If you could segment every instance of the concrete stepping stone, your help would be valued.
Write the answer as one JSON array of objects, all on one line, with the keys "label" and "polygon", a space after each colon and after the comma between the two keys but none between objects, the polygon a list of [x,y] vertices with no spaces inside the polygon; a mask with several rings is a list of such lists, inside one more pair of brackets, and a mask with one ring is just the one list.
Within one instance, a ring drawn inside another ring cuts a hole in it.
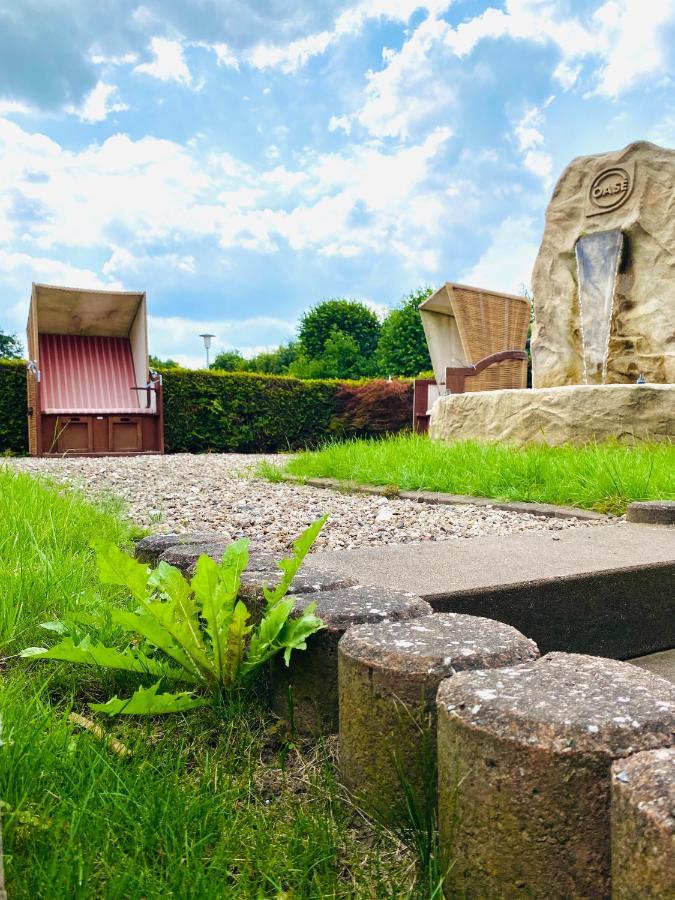
[{"label": "concrete stepping stone", "polygon": [[611,837],[612,843],[611,892],[612,900],[634,900],[638,898],[675,898],[675,748],[671,748],[639,753],[627,759],[615,762],[612,767],[611,806]]},{"label": "concrete stepping stone", "polygon": [[657,501],[637,502],[630,503],[626,511],[626,517],[627,521],[635,523],[659,525],[666,525],[675,526],[675,501]]},{"label": "concrete stepping stone", "polygon": [[671,745],[675,728],[675,685],[629,664],[601,658],[553,652],[534,663],[497,670],[462,673],[441,683],[438,694],[439,830],[447,897],[463,896],[485,900],[508,897],[585,898],[601,899],[610,897],[610,771],[613,760]]},{"label": "concrete stepping stone", "polygon": [[562,651],[624,659],[675,648],[675,542],[671,528],[621,523],[566,529],[556,532],[483,536],[466,540],[429,541],[422,544],[396,544],[347,550],[318,551],[312,554],[313,565],[352,575],[361,582],[414,591],[430,603],[436,612],[464,613],[506,622],[534,640],[542,652]]},{"label": "concrete stepping stone", "polygon": [[275,713],[292,724],[295,730],[302,734],[336,733],[338,729],[338,643],[347,630],[355,625],[393,620],[406,620],[432,616],[431,607],[414,594],[375,587],[358,585],[344,588],[297,595],[294,613],[298,614],[313,602],[317,603],[316,613],[324,622],[326,627],[309,638],[306,650],[293,653],[288,668],[280,656],[272,660],[270,676],[270,704]]},{"label": "concrete stepping stone", "polygon": [[486,618],[447,613],[408,621],[360,625],[349,630],[339,644],[339,718],[341,779],[363,806],[385,821],[396,823],[407,820],[407,807],[414,801],[419,807],[418,813],[433,812],[436,805],[436,694],[441,681],[462,671],[507,666],[534,660],[539,656],[537,645],[512,627]]}]

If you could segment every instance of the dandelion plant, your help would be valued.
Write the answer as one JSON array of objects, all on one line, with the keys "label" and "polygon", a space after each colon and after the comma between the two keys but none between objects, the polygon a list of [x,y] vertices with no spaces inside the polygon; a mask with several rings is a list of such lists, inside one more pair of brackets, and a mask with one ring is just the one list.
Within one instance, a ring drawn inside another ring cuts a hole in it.
[{"label": "dandelion plant", "polygon": [[[88,636],[78,643],[68,636],[50,648],[32,647],[22,650],[22,657],[64,661],[149,675],[156,679],[150,686],[140,686],[128,699],[114,697],[104,703],[89,703],[91,709],[108,715],[155,714],[183,711],[210,704],[220,691],[231,689],[281,651],[288,666],[292,651],[306,649],[306,638],[324,626],[311,603],[298,617],[291,617],[296,601],[286,594],[294,577],[325,522],[325,516],[308,527],[293,544],[292,555],[278,562],[282,575],[275,589],[264,588],[266,603],[262,619],[257,626],[248,624],[250,615],[245,603],[238,598],[241,576],[248,563],[248,538],[230,544],[219,564],[206,554],[198,559],[193,577],[188,581],[179,570],[163,561],[153,570],[106,541],[93,541],[101,582],[126,587],[138,605],[136,610],[112,609],[111,618],[125,633],[136,636],[123,651],[103,644]],[[45,623],[50,630],[68,630],[59,623]],[[184,689],[168,692],[163,689],[167,683]]]}]

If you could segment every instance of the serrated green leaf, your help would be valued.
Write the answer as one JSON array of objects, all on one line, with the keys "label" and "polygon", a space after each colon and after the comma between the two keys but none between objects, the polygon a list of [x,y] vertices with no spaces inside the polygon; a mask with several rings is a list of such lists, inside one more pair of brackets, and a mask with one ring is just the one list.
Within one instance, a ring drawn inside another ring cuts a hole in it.
[{"label": "serrated green leaf", "polygon": [[231,619],[228,625],[225,637],[225,651],[223,661],[223,672],[221,683],[226,687],[231,686],[238,678],[245,650],[245,639],[252,628],[245,626],[250,614],[245,605],[240,601],[235,605]]},{"label": "serrated green leaf", "polygon": [[204,698],[195,697],[192,692],[165,693],[158,694],[159,682],[147,688],[139,687],[129,699],[121,699],[115,696],[103,704],[89,703],[89,707],[93,710],[108,715],[152,715],[174,713],[193,709],[207,705],[208,701]]},{"label": "serrated green leaf", "polygon": [[269,608],[284,597],[302,563],[328,518],[328,515],[324,515],[309,526],[292,544],[293,553],[291,557],[281,559],[277,564],[282,573],[282,578],[274,589],[264,588],[263,591]]},{"label": "serrated green leaf", "polygon": [[147,674],[161,675],[166,677],[181,678],[183,673],[155,659],[148,657],[140,651],[129,648],[121,652],[100,643],[94,643],[87,637],[77,645],[69,637],[49,649],[39,648],[26,648],[20,655],[25,657],[57,660]]},{"label": "serrated green leaf", "polygon": [[199,557],[191,584],[195,599],[206,624],[206,630],[210,638],[217,678],[222,681],[224,672],[228,667],[227,655],[228,651],[229,629],[232,622],[241,576],[248,562],[248,539],[241,539],[228,546],[219,564],[206,555]]},{"label": "serrated green leaf", "polygon": [[280,647],[275,643],[294,607],[294,600],[288,597],[279,601],[269,609],[252,636],[246,658],[245,671],[249,672],[258,667],[273,655]]},{"label": "serrated green leaf", "polygon": [[150,571],[147,565],[139,562],[120,550],[111,542],[95,539],[90,542],[90,546],[95,550],[100,580],[104,583],[125,586],[137,600],[144,600],[147,596],[147,584]]},{"label": "serrated green leaf", "polygon": [[279,642],[284,649],[284,663],[289,666],[292,650],[305,650],[307,646],[306,641],[308,637],[325,627],[323,621],[314,614],[316,603],[311,603],[305,610],[302,616],[292,619],[288,619],[279,638]]},{"label": "serrated green leaf", "polygon": [[180,571],[162,561],[151,574],[149,580],[149,585],[157,590],[164,599],[143,601],[144,610],[164,628],[194,663],[196,668],[210,679],[217,679],[214,663],[207,654],[200,627],[197,607],[192,599],[190,586]]},{"label": "serrated green leaf", "polygon": [[142,610],[140,613],[133,613],[123,610],[111,610],[112,621],[121,626],[127,633],[138,633],[148,640],[151,644],[165,653],[180,665],[184,671],[181,679],[195,683],[202,679],[201,672],[193,661],[183,650],[171,634],[156,620]]}]

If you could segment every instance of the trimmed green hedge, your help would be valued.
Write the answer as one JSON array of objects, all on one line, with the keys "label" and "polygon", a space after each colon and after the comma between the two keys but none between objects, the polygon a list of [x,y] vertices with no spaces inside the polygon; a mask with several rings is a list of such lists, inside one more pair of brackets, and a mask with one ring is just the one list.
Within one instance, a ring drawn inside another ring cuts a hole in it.
[{"label": "trimmed green hedge", "polygon": [[[399,382],[344,383],[242,373],[175,369],[163,371],[165,448],[167,452],[271,452],[315,446],[331,435],[366,435],[398,431],[412,420],[412,385]],[[27,453],[26,402],[26,375],[24,362],[0,360],[0,451]]]},{"label": "trimmed green hedge", "polygon": [[24,454],[28,452],[27,410],[26,375],[26,363],[21,360],[0,360],[0,452],[9,452],[17,454]]},{"label": "trimmed green hedge", "polygon": [[260,452],[293,449],[317,444],[326,434],[335,409],[336,383],[321,381],[306,381],[278,376],[272,377],[253,374],[172,369],[164,371],[164,422],[166,452]]}]

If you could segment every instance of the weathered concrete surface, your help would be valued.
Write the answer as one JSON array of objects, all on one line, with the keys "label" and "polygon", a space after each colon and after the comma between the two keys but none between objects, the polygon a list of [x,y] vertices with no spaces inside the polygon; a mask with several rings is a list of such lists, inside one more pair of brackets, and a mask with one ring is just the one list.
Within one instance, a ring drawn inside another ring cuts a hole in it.
[{"label": "weathered concrete surface", "polygon": [[189,534],[159,534],[146,536],[136,543],[134,554],[139,561],[148,563],[149,565],[156,566],[164,553],[171,549],[187,547],[197,544],[204,545],[213,545],[217,546],[223,543],[223,539],[216,534],[210,533],[193,533]]},{"label": "weathered concrete surface", "polygon": [[634,385],[607,384],[540,388],[532,390],[501,390],[448,395],[438,398],[432,410],[429,435],[434,439],[448,441],[469,440],[502,441],[518,447],[532,443],[544,443],[551,446],[615,439],[628,444],[645,440],[664,441],[675,439],[675,385],[656,384]]},{"label": "weathered concrete surface", "polygon": [[420,545],[392,545],[370,549],[313,553],[311,565],[351,575],[362,582],[415,592],[430,602],[436,611],[468,613],[506,622],[534,640],[542,652],[562,650],[620,658],[634,657],[675,647],[675,537],[670,529],[621,523],[589,528],[561,530],[558,535],[528,534],[429,543]]},{"label": "weathered concrete surface", "polygon": [[612,767],[611,808],[611,854],[612,900],[660,899],[675,897],[675,748],[643,752],[614,763]]},{"label": "weathered concrete surface", "polygon": [[675,649],[626,660],[630,663],[668,680],[675,685]]},{"label": "weathered concrete surface", "polygon": [[421,616],[429,617],[433,611],[429,605],[414,594],[377,587],[359,585],[340,589],[297,595],[294,615],[300,613],[311,603],[316,603],[315,614],[324,621],[326,628],[311,636],[307,642],[307,649],[293,654],[288,668],[279,656],[272,659],[270,677],[270,704],[277,715],[291,722],[295,730],[302,734],[335,733],[338,729],[338,643],[347,629],[358,624],[415,619]]},{"label": "weathered concrete surface", "polygon": [[[545,230],[532,277],[536,320],[532,344],[534,385],[544,387],[583,383],[579,305],[575,252],[576,241],[583,235],[620,228],[624,236],[624,257],[618,276],[610,334],[606,382],[632,383],[643,373],[648,382],[675,382],[675,217],[673,213],[673,184],[675,180],[675,151],[639,141],[613,153],[577,158],[565,169],[556,186],[546,214]],[[616,166],[624,170],[627,190],[615,194],[617,205],[610,210],[591,200],[591,191],[599,174]]]},{"label": "weathered concrete surface", "polygon": [[[255,570],[255,568],[243,573],[241,577],[239,596],[247,605],[253,623],[257,623],[263,616],[266,605],[265,588],[274,589],[283,576],[280,569]],[[288,590],[289,595],[329,592],[350,588],[359,584],[356,578],[337,572],[315,569],[305,564],[296,575]]]},{"label": "weathered concrete surface", "polygon": [[371,813],[390,823],[409,823],[408,804],[414,803],[421,822],[433,814],[436,806],[436,693],[441,680],[462,671],[512,665],[538,658],[537,646],[510,626],[483,618],[450,613],[430,616],[409,621],[361,625],[350,628],[341,640],[338,649],[339,695],[340,770],[343,783]]},{"label": "weathered concrete surface", "polygon": [[442,682],[438,695],[439,829],[444,869],[452,864],[446,885],[446,896],[495,900],[507,897],[595,898],[610,898],[610,772],[612,761],[642,751],[671,746],[675,732],[675,685],[625,663],[572,654],[553,653],[532,664],[460,674]]},{"label": "weathered concrete surface", "polygon": [[[207,540],[176,544],[169,547],[161,553],[160,559],[179,569],[186,575],[191,576],[194,572],[198,558],[202,555],[207,555],[220,562],[232,541],[223,539],[212,538]],[[250,552],[247,571],[266,571],[273,568],[276,562],[283,555],[261,552]]]},{"label": "weathered concrete surface", "polygon": [[649,502],[634,502],[629,505],[626,514],[627,520],[634,523],[672,526],[675,525],[675,501],[651,501]]}]

